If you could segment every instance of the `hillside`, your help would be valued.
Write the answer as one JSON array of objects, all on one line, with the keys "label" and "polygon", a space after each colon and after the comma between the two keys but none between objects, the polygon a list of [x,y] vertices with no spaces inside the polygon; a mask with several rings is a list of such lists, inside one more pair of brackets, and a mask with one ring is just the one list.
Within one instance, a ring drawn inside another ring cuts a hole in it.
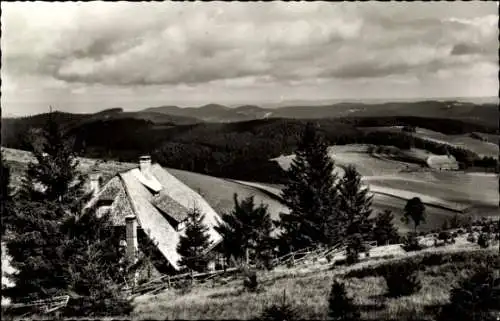
[{"label": "hillside", "polygon": [[[55,112],[54,116],[75,139],[78,152],[83,156],[118,161],[135,161],[141,154],[150,154],[164,166],[216,176],[241,180],[275,183],[282,183],[284,178],[279,168],[270,159],[293,152],[307,119],[271,118],[225,123],[202,123],[197,119],[190,116],[163,114],[153,110],[133,113],[114,108],[94,114],[71,114]],[[369,127],[380,127],[410,125],[428,130],[439,131],[444,135],[460,135],[464,136],[480,133],[494,138],[499,127],[482,125],[485,119],[466,120],[407,116],[383,116],[392,112],[390,108],[386,112],[376,116],[354,116],[335,118],[316,119],[320,132],[330,144],[339,145],[357,143],[363,143],[399,146],[408,143],[406,138],[398,134],[381,130],[369,134]],[[35,116],[16,119],[2,119],[2,146],[28,150],[27,138],[34,135],[34,131],[43,124],[47,117],[47,113]],[[232,112],[236,110],[247,118],[252,118],[255,112],[266,111],[258,106],[243,106],[233,109],[218,105],[208,105],[201,108],[207,115]],[[494,144],[470,137],[467,147],[486,148],[489,156],[495,149]],[[466,151],[457,151],[461,154],[456,156],[459,163],[479,155],[467,155]],[[446,145],[433,142],[440,151]],[[327,107],[311,107],[311,110],[321,109]],[[174,110],[180,109],[175,107],[165,107]],[[343,105],[335,106],[341,110]],[[382,107],[370,106],[376,109]]]},{"label": "hillside", "polygon": [[[481,262],[492,260],[498,269],[500,261],[495,249],[479,250],[477,245],[464,244],[463,246],[449,246],[438,249],[431,249],[411,254],[387,255],[378,259],[370,259],[352,266],[321,264],[277,269],[273,271],[259,271],[258,278],[261,290],[256,293],[244,291],[241,278],[228,277],[221,281],[215,280],[196,285],[192,290],[186,293],[181,290],[167,290],[157,294],[149,294],[140,296],[135,299],[136,307],[131,317],[135,319],[234,319],[255,320],[265,308],[282,301],[285,294],[287,303],[296,309],[297,319],[326,320],[328,310],[328,297],[333,279],[345,283],[349,298],[353,296],[353,302],[361,311],[361,320],[432,320],[440,307],[448,302],[450,290],[463,278],[470,276]],[[419,263],[418,276],[422,283],[422,289],[408,296],[392,298],[387,295],[387,287],[382,272],[384,268],[407,262]]]},{"label": "hillside", "polygon": [[[472,133],[466,134],[448,135],[438,131],[417,127],[416,132],[412,134],[413,136],[435,142],[445,144],[456,147],[461,147],[469,150],[481,156],[486,156],[496,158],[498,158],[499,152],[498,140],[493,139],[497,136],[491,134],[486,136],[485,139],[478,139],[484,134],[479,134],[473,135]],[[382,131],[394,133],[402,132],[401,131],[402,126],[393,126],[387,127],[382,126],[378,127],[364,127],[363,130],[370,131]],[[488,136],[491,141],[486,141]]]},{"label": "hillside", "polygon": [[[444,221],[452,217],[457,213],[462,216],[481,217],[495,217],[499,215],[498,208],[499,201],[498,184],[498,175],[490,174],[467,173],[463,171],[433,171],[419,165],[394,160],[387,158],[376,157],[368,152],[368,145],[348,145],[344,146],[330,146],[329,152],[337,167],[335,171],[341,175],[345,166],[354,165],[363,177],[363,181],[370,189],[374,196],[373,205],[375,213],[387,209],[391,210],[397,217],[395,222],[402,231],[410,228],[399,220],[403,213],[403,209],[408,199],[419,196],[426,206],[427,218],[425,223],[419,228],[423,231],[434,229],[441,226]],[[288,169],[294,157],[293,154],[273,159],[285,170]]]}]

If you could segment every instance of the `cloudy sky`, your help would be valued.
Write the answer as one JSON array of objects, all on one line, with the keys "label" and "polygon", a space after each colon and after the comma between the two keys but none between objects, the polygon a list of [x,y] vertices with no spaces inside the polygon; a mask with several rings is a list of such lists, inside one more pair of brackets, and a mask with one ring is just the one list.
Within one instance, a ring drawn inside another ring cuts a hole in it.
[{"label": "cloudy sky", "polygon": [[496,2],[396,3],[304,3],[204,3],[200,2],[140,3],[76,3],[8,3],[2,2],[2,70],[2,105],[4,115],[23,115],[45,112],[51,104],[55,109],[74,112],[91,112],[113,107],[122,107],[129,110],[161,105],[195,106],[210,103],[230,104],[276,102],[283,100],[307,100],[340,99],[462,97],[496,96],[498,92],[498,8]]}]

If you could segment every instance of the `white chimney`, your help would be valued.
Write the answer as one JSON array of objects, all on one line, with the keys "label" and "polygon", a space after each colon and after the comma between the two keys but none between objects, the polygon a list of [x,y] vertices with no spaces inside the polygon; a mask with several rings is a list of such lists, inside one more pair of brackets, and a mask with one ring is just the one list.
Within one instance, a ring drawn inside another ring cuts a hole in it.
[{"label": "white chimney", "polygon": [[126,242],[127,246],[126,253],[126,257],[129,262],[135,262],[136,256],[136,252],[138,247],[137,236],[137,223],[135,215],[129,215],[125,217],[126,225]]},{"label": "white chimney", "polygon": [[139,167],[142,174],[146,177],[150,177],[151,161],[151,157],[148,155],[144,155],[139,158]]},{"label": "white chimney", "polygon": [[92,193],[92,196],[96,196],[99,193],[100,189],[100,175],[96,173],[92,173],[94,174],[90,174],[90,189]]}]

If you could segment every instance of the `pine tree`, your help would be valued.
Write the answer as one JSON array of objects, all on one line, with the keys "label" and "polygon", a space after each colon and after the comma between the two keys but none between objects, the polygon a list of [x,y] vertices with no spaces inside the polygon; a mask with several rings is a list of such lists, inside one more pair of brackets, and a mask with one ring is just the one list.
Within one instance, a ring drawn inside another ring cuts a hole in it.
[{"label": "pine tree", "polygon": [[353,303],[353,299],[348,297],[346,289],[344,284],[339,282],[335,280],[332,284],[328,302],[329,305],[328,320],[343,321],[355,321],[360,319],[360,314],[357,308]]},{"label": "pine tree", "polygon": [[196,207],[188,213],[188,220],[184,235],[181,236],[177,247],[177,251],[181,257],[179,263],[182,267],[199,272],[202,272],[206,270],[210,259],[205,253],[211,243],[209,234],[208,233],[208,227],[203,222],[204,216]]},{"label": "pine tree", "polygon": [[99,216],[95,215],[96,208],[90,208],[80,217],[73,216],[70,220],[66,221],[62,229],[69,238],[65,251],[65,256],[73,258],[69,273],[69,290],[72,297],[72,301],[64,312],[68,315],[103,316],[110,315],[118,316],[130,314],[132,307],[130,302],[122,293],[120,286],[125,275],[119,271],[120,260],[123,256],[119,249],[120,234],[112,227],[109,211]]},{"label": "pine tree", "polygon": [[359,233],[366,234],[370,232],[371,226],[369,218],[372,212],[371,208],[373,196],[369,195],[369,191],[368,187],[363,187],[361,183],[361,176],[354,166],[350,165],[345,168],[345,173],[340,181],[339,188],[339,207],[344,219],[347,224],[346,229],[347,234]]},{"label": "pine tree", "polygon": [[82,187],[84,182],[81,175],[76,169],[77,162],[72,152],[72,143],[65,138],[60,129],[51,117],[45,127],[41,136],[43,144],[34,146],[37,162],[31,163],[25,177],[21,191],[15,201],[12,218],[9,227],[13,235],[7,242],[7,249],[12,258],[11,265],[18,272],[11,276],[15,286],[4,290],[6,296],[14,302],[22,302],[28,299],[46,299],[56,295],[70,295],[70,299],[65,313],[88,314],[93,309],[105,308],[108,313],[128,311],[130,304],[117,290],[119,275],[119,257],[117,242],[118,238],[113,236],[109,215],[98,217],[95,208],[84,210],[83,205],[88,198]]},{"label": "pine tree", "polygon": [[358,261],[359,257],[359,253],[365,250],[364,242],[371,238],[371,234],[372,224],[369,218],[372,212],[371,208],[373,196],[369,195],[369,191],[367,187],[363,187],[361,183],[361,176],[354,166],[350,165],[345,168],[345,173],[339,184],[339,208],[342,216],[341,220],[345,225],[344,235],[347,242],[347,256],[349,263],[354,263]]},{"label": "pine tree", "polygon": [[390,210],[386,210],[378,214],[375,220],[373,231],[373,239],[376,241],[378,245],[384,245],[394,243],[398,243],[400,239],[397,229],[393,224],[394,216]]},{"label": "pine tree", "polygon": [[404,211],[404,216],[400,219],[407,224],[409,223],[410,219],[413,221],[414,227],[414,233],[416,236],[417,228],[422,222],[425,222],[425,207],[420,198],[416,197],[410,199],[405,206]]},{"label": "pine tree", "polygon": [[271,236],[273,225],[268,211],[268,207],[263,204],[255,205],[253,195],[239,202],[237,193],[234,196],[234,208],[232,212],[223,214],[222,217],[223,222],[215,228],[223,237],[222,249],[227,259],[232,258],[241,265],[245,262],[247,252],[253,256],[258,263],[268,267],[275,244],[274,240]]},{"label": "pine tree", "polygon": [[36,159],[36,162],[30,163],[28,167],[27,174],[23,180],[23,185],[21,190],[20,197],[31,200],[56,201],[63,204],[71,205],[74,209],[82,205],[83,190],[82,188],[85,181],[81,173],[77,170],[78,164],[74,150],[74,140],[65,134],[63,129],[54,119],[51,113],[44,127],[32,141],[31,148]]},{"label": "pine tree", "polygon": [[5,235],[7,228],[8,224],[10,223],[12,211],[12,201],[11,190],[9,186],[10,182],[10,170],[6,163],[2,153],[0,168],[0,178],[1,182],[0,191],[0,204],[2,232],[2,240]]},{"label": "pine tree", "polygon": [[282,193],[282,198],[285,204],[290,209],[290,213],[282,213],[280,225],[282,231],[281,240],[291,251],[314,245],[334,243],[341,237],[338,232],[338,222],[336,181],[338,177],[333,173],[334,163],[328,154],[327,145],[316,132],[312,124],[308,123],[303,133],[290,168],[287,172],[288,181]]}]

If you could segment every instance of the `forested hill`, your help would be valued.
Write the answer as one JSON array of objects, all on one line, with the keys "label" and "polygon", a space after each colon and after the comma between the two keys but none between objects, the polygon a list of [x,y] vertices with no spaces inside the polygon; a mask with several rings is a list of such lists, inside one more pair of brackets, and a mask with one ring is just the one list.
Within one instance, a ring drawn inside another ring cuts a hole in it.
[{"label": "forested hill", "polygon": [[250,105],[246,105],[233,108],[215,104],[211,104],[200,107],[188,108],[181,108],[174,106],[164,106],[149,108],[145,110],[172,115],[193,117],[203,121],[214,122],[228,122],[243,121],[255,119],[276,118],[310,119],[354,117],[405,117],[417,115],[421,117],[436,119],[452,119],[465,121],[484,126],[498,128],[497,120],[499,116],[498,105],[490,103],[479,104],[451,100],[445,101],[431,100],[427,101],[407,102],[392,102],[372,104],[356,103],[339,103],[321,106],[315,106],[304,104],[278,108],[266,108]]}]

